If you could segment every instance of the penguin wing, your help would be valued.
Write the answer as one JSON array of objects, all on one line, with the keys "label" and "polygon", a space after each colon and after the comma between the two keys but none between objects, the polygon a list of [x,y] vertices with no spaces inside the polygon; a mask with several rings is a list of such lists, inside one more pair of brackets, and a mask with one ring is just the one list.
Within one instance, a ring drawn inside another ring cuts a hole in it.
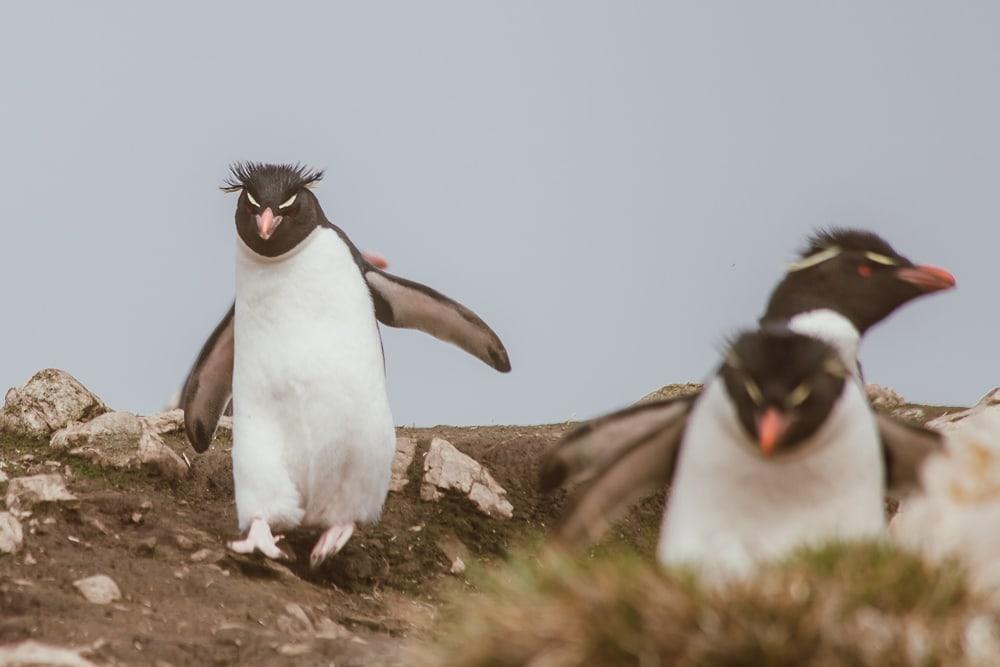
[{"label": "penguin wing", "polygon": [[388,326],[421,330],[439,339],[456,345],[500,372],[509,372],[511,367],[507,351],[495,332],[470,309],[426,286],[388,273],[378,269],[362,259],[362,270],[373,297],[376,315],[379,321]]},{"label": "penguin wing", "polygon": [[943,436],[936,431],[904,422],[886,414],[876,413],[876,421],[880,434],[886,467],[887,490],[892,495],[900,495],[920,486],[920,471],[926,459],[933,454],[944,450]]},{"label": "penguin wing", "polygon": [[696,397],[690,396],[633,406],[585,424],[570,433],[545,456],[541,466],[540,483],[542,491],[550,491],[567,483],[581,484],[570,500],[570,507],[558,529],[558,538],[569,546],[590,543],[598,539],[612,520],[646,495],[666,488],[670,483],[689,413]]},{"label": "penguin wing", "polygon": [[189,441],[197,452],[204,452],[209,447],[220,418],[231,398],[234,357],[234,306],[232,306],[201,349],[198,357],[185,382],[182,392],[180,406],[184,411],[185,432]]}]

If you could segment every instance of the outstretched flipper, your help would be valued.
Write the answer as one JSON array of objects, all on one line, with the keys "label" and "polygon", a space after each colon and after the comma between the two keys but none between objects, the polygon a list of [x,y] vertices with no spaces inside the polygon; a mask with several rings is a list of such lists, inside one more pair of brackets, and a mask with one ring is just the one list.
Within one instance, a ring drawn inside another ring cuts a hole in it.
[{"label": "outstretched flipper", "polygon": [[877,413],[876,419],[881,438],[886,466],[887,491],[894,496],[902,495],[920,486],[920,471],[927,458],[933,454],[943,451],[944,445],[943,436],[936,431],[901,421],[889,415]]},{"label": "outstretched flipper", "polygon": [[184,410],[184,422],[187,438],[197,452],[204,452],[210,445],[220,418],[229,403],[232,393],[232,382],[234,359],[234,305],[215,329],[203,347],[185,382],[181,397],[180,407]]},{"label": "outstretched flipper", "polygon": [[424,285],[387,273],[365,261],[361,268],[374,300],[376,316],[379,321],[388,326],[421,330],[441,340],[452,343],[476,357],[500,372],[508,372],[511,368],[508,354],[496,333],[472,311],[461,304]]},{"label": "outstretched flipper", "polygon": [[568,483],[581,485],[570,500],[570,508],[561,522],[557,533],[560,540],[568,546],[591,543],[599,539],[611,521],[645,496],[666,488],[670,483],[685,428],[694,397],[683,397],[633,406],[585,424],[569,434],[547,454],[542,463],[540,478],[541,489],[546,492]]}]

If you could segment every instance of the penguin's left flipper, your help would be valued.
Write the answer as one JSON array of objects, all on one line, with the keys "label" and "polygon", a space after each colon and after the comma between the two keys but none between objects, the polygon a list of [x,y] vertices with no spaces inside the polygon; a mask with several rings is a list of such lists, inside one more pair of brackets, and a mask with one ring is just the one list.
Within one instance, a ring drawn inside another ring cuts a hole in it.
[{"label": "penguin's left flipper", "polygon": [[385,272],[365,262],[364,275],[373,297],[377,319],[387,326],[418,329],[439,339],[453,344],[473,355],[500,372],[509,372],[511,367],[507,351],[494,331],[470,309],[426,286]]},{"label": "penguin's left flipper", "polygon": [[944,450],[944,440],[941,434],[933,430],[904,422],[886,414],[876,413],[876,420],[880,435],[886,467],[886,484],[889,495],[895,497],[906,494],[920,486],[920,471],[927,457]]},{"label": "penguin's left flipper", "polygon": [[231,398],[234,360],[234,305],[218,325],[204,345],[185,382],[181,397],[180,406],[184,411],[184,427],[188,440],[197,452],[203,452],[208,449],[219,421]]},{"label": "penguin's left flipper", "polygon": [[571,432],[546,455],[542,463],[540,475],[541,490],[547,492],[569,483],[579,484],[571,498],[569,509],[557,529],[557,537],[564,545],[572,547],[591,543],[599,539],[612,520],[623,513],[636,502],[649,494],[666,489],[671,481],[683,435],[694,397],[683,397],[633,406],[587,423]]}]

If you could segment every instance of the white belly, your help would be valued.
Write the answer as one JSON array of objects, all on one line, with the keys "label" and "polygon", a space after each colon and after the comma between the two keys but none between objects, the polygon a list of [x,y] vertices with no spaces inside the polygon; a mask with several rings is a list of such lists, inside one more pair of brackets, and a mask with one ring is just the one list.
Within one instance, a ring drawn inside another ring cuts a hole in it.
[{"label": "white belly", "polygon": [[275,259],[261,258],[238,241],[236,282],[234,395],[234,472],[237,508],[241,529],[256,515],[266,519],[275,527],[320,526],[377,519],[386,496],[395,441],[393,425],[386,392],[382,350],[370,294],[347,246],[333,230],[319,228],[289,254]]},{"label": "white belly", "polygon": [[782,557],[799,547],[841,539],[877,538],[884,534],[884,465],[875,422],[859,384],[848,380],[842,397],[818,432],[797,451],[770,461],[755,454],[755,445],[744,433],[720,380],[711,382],[690,416],[658,545],[658,560],[667,565],[692,565],[710,579],[724,579],[746,575],[761,561]]}]

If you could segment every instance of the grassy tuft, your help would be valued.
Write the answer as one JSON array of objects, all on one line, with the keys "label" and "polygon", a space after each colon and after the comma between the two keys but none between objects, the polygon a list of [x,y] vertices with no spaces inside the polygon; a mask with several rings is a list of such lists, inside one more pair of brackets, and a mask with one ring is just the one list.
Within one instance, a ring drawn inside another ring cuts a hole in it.
[{"label": "grassy tuft", "polygon": [[915,556],[883,543],[838,544],[797,553],[786,561],[764,569],[755,579],[717,589],[702,588],[689,572],[667,572],[629,552],[607,553],[586,560],[555,556],[516,560],[479,583],[479,592],[456,603],[454,612],[440,633],[435,646],[421,657],[422,664],[456,667],[567,667],[579,665],[673,665],[707,667],[789,667],[802,665],[909,666],[965,665],[966,633],[973,619],[997,621],[985,603],[967,591],[963,570],[954,564],[931,566]]}]

